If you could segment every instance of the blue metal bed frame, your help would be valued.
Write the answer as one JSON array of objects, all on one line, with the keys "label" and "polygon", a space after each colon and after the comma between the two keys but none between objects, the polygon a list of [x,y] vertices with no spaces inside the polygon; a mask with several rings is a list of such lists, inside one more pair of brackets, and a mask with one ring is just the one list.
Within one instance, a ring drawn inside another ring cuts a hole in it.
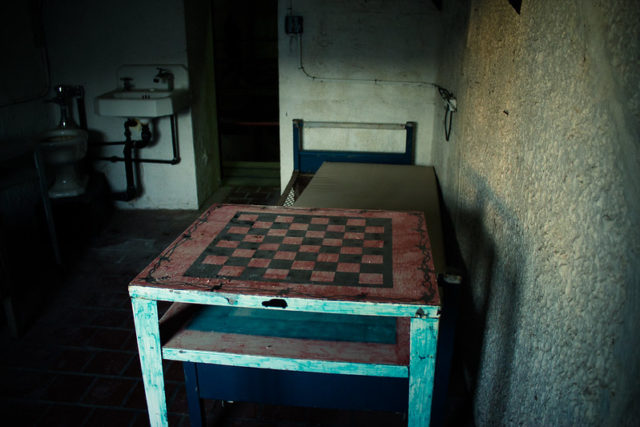
[{"label": "blue metal bed frame", "polygon": [[[325,162],[344,162],[390,164],[400,164],[409,165],[413,164],[414,145],[416,126],[416,122],[408,122],[404,124],[382,123],[331,122],[307,121],[300,119],[293,119],[293,128],[294,171],[302,173],[314,173]],[[358,152],[351,151],[317,150],[304,150],[303,145],[304,141],[303,132],[305,128],[328,128],[390,130],[406,130],[406,135],[404,152],[398,153],[386,153],[366,151]]]}]

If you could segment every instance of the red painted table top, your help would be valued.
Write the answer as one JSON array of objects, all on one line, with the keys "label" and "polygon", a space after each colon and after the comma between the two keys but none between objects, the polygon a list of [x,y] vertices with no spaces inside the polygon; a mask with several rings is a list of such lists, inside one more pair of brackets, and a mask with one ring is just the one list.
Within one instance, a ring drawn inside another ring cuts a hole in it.
[{"label": "red painted table top", "polygon": [[253,295],[389,303],[440,305],[430,245],[423,214],[418,212],[399,212],[359,210],[294,208],[240,205],[213,205],[139,275],[130,283],[136,286]]}]

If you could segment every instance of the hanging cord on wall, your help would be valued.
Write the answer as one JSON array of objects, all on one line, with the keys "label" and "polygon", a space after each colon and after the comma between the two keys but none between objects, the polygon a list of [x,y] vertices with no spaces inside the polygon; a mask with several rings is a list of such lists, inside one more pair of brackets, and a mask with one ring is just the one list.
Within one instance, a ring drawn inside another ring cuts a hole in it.
[{"label": "hanging cord on wall", "polygon": [[457,107],[456,100],[453,94],[446,89],[442,87],[438,86],[438,90],[440,95],[445,102],[444,128],[446,141],[449,141],[450,136],[453,117],[453,113],[457,111]]},{"label": "hanging cord on wall", "polygon": [[[405,85],[416,86],[430,86],[438,89],[440,95],[445,102],[445,112],[444,121],[445,139],[449,142],[452,124],[453,114],[457,109],[456,100],[451,92],[437,84],[432,82],[423,81],[395,80],[356,78],[324,77],[315,75],[305,69],[303,59],[302,34],[302,23],[300,18],[300,27],[295,29],[295,31],[291,28],[287,28],[286,32],[297,39],[298,43],[298,69],[308,78],[314,81],[325,82],[351,82],[364,83]],[[288,18],[293,18],[293,1],[290,0],[288,11]]]}]

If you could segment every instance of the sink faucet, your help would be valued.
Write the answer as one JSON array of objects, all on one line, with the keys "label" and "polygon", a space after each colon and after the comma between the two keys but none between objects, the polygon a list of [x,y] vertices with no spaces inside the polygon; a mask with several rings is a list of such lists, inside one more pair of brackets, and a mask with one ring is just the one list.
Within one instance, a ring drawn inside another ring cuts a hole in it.
[{"label": "sink faucet", "polygon": [[167,83],[168,90],[174,90],[174,74],[170,71],[164,68],[158,67],[157,69],[158,71],[153,80],[156,83],[160,82]]},{"label": "sink faucet", "polygon": [[134,86],[132,82],[133,79],[130,77],[123,77],[119,79],[123,82],[123,89],[126,91],[130,91],[132,90]]}]

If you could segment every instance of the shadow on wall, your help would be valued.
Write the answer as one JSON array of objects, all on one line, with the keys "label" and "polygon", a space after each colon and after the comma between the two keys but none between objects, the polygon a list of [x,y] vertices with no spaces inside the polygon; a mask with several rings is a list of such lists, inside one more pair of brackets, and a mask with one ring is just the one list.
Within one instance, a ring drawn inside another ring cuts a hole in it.
[{"label": "shadow on wall", "polygon": [[[465,179],[474,184],[475,198],[464,208],[460,208],[454,217],[447,206],[443,203],[443,229],[445,237],[448,264],[461,270],[464,280],[459,297],[459,316],[453,356],[453,370],[462,370],[451,375],[462,375],[474,401],[481,376],[492,384],[489,408],[491,407],[490,424],[502,424],[507,403],[513,367],[517,332],[521,309],[522,269],[526,252],[520,232],[521,228],[514,213],[507,208],[490,189],[485,180],[471,170],[467,170]],[[493,236],[497,233],[511,236],[512,245],[506,254],[497,253]],[[488,329],[488,325],[499,325],[498,329]]]}]

